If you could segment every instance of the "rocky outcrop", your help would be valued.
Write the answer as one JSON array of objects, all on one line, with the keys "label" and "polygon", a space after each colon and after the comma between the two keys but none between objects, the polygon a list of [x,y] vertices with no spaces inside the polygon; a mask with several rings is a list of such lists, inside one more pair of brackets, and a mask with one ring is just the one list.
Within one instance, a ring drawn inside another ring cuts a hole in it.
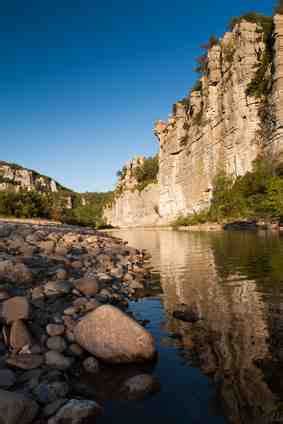
[{"label": "rocky outcrop", "polygon": [[0,160],[0,191],[4,191],[8,189],[12,189],[18,191],[23,189],[28,191],[37,190],[35,191],[57,193],[63,187],[54,180],[48,177],[42,175],[32,170],[27,169],[15,164],[11,164]]},{"label": "rocky outcrop", "polygon": [[[154,132],[160,143],[158,187],[155,187],[154,204],[159,216],[154,216],[150,205],[151,197],[145,190],[140,193],[130,190],[129,186],[123,186],[111,207],[105,214],[108,223],[117,226],[136,226],[168,224],[181,215],[186,215],[206,209],[210,205],[214,179],[217,174],[222,171],[235,177],[242,175],[251,170],[253,162],[260,154],[271,150],[275,154],[280,154],[283,147],[283,70],[283,15],[275,15],[274,20],[274,77],[271,73],[271,61],[265,72],[271,88],[271,94],[268,98],[260,93],[255,95],[249,92],[250,83],[254,80],[267,52],[270,47],[266,40],[266,29],[261,24],[240,18],[231,31],[225,33],[222,39],[211,44],[203,63],[204,68],[198,84],[188,96],[174,105],[172,113],[167,122],[159,121],[155,124]],[[267,112],[268,107],[269,123],[265,123]],[[267,130],[266,125],[273,127]]]},{"label": "rocky outcrop", "polygon": [[263,36],[257,24],[241,20],[234,28],[232,32],[227,32],[219,43],[209,49],[208,54],[207,73],[201,78],[199,91],[193,91],[185,101],[178,102],[174,107],[172,117],[166,122],[156,122],[155,133],[160,143],[160,172],[159,176],[160,190],[160,214],[170,220],[181,214],[187,214],[199,211],[209,206],[212,194],[213,180],[217,172],[221,170],[236,176],[244,174],[251,169],[253,161],[259,153],[259,146],[257,138],[260,122],[258,111],[262,101],[254,97],[249,97],[246,93],[247,88],[254,75],[261,53],[265,48]]},{"label": "rocky outcrop", "polygon": [[138,190],[138,183],[135,174],[135,169],[144,163],[145,157],[138,157],[126,164],[122,171],[122,174],[119,179],[115,191],[116,195],[113,202],[105,208],[103,213],[105,221],[113,226],[122,227],[151,226],[156,226],[161,224],[162,220],[159,213],[159,200],[160,196],[159,185],[155,183],[147,185],[143,190]]}]

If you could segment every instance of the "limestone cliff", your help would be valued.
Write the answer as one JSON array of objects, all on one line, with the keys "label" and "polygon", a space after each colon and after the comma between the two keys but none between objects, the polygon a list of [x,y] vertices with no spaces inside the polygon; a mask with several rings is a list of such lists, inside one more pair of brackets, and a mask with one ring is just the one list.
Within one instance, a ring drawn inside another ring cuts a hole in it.
[{"label": "limestone cliff", "polygon": [[[158,219],[153,220],[152,209],[147,203],[148,193],[129,193],[129,187],[124,186],[115,202],[105,215],[107,221],[113,225],[132,226],[168,223],[180,215],[185,215],[205,209],[209,206],[212,196],[213,182],[216,175],[221,171],[236,177],[242,175],[251,170],[253,162],[261,152],[282,153],[283,137],[283,15],[275,15],[272,30],[272,18],[265,18],[270,24],[270,33],[266,34],[266,28],[262,21],[252,21],[242,18],[235,23],[231,31],[224,34],[223,38],[211,45],[202,63],[202,75],[196,88],[185,98],[174,105],[172,114],[167,122],[159,121],[155,124],[154,132],[160,143],[158,187],[154,187],[154,196],[159,194],[159,198],[154,197],[155,208],[158,212]],[[266,80],[265,92],[254,93],[254,82],[260,78]],[[274,50],[270,55],[270,41],[274,39]]]},{"label": "limestone cliff", "polygon": [[33,170],[27,169],[15,164],[11,164],[0,160],[0,191],[4,191],[9,190],[17,191],[24,190],[31,191],[33,190],[41,192],[49,192],[56,193],[64,188],[54,180],[46,176],[44,176]]},{"label": "limestone cliff", "polygon": [[135,176],[135,169],[144,164],[145,158],[143,157],[137,157],[131,161],[123,168],[116,188],[114,201],[104,209],[104,218],[106,222],[114,226],[124,227],[139,226],[153,226],[161,224],[161,219],[159,213],[159,185],[156,183],[148,184],[143,190],[139,190],[138,186],[138,182]]}]

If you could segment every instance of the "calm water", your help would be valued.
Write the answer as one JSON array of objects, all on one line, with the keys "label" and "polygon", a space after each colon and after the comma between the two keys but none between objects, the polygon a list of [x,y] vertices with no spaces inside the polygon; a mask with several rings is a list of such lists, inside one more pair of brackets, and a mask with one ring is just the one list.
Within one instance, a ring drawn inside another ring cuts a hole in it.
[{"label": "calm water", "polygon": [[[158,344],[159,360],[149,371],[160,381],[160,391],[146,400],[136,401],[109,400],[109,394],[104,396],[105,415],[97,421],[102,424],[116,422],[125,424],[132,423],[163,424],[218,423],[264,423],[283,422],[283,322],[281,310],[283,310],[283,236],[265,233],[195,233],[147,230],[116,231],[115,235],[125,239],[133,246],[147,249],[152,255],[151,263],[156,284],[162,286],[162,294],[132,304],[131,308],[139,318],[151,320],[147,327],[155,336]],[[172,313],[180,304],[195,305],[203,319],[195,325],[173,319]],[[112,392],[120,383],[112,378]]]}]

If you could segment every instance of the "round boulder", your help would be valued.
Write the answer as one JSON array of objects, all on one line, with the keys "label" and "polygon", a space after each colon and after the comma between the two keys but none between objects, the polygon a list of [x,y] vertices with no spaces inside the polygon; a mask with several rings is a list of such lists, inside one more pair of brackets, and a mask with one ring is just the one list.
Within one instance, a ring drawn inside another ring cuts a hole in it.
[{"label": "round boulder", "polygon": [[147,361],[153,359],[156,351],[154,337],[139,324],[117,308],[110,305],[103,305],[86,315],[76,326],[74,332],[75,338],[77,343],[90,353],[108,363],[131,363]]}]

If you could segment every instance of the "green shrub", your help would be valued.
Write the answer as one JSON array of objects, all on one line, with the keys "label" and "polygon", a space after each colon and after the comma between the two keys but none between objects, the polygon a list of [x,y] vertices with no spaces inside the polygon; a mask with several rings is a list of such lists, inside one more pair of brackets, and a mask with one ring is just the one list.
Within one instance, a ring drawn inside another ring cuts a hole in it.
[{"label": "green shrub", "polygon": [[134,175],[137,181],[137,188],[140,192],[141,191],[148,185],[152,183],[156,183],[159,169],[159,160],[158,155],[155,156],[146,158],[142,164],[135,168],[134,173]]}]

